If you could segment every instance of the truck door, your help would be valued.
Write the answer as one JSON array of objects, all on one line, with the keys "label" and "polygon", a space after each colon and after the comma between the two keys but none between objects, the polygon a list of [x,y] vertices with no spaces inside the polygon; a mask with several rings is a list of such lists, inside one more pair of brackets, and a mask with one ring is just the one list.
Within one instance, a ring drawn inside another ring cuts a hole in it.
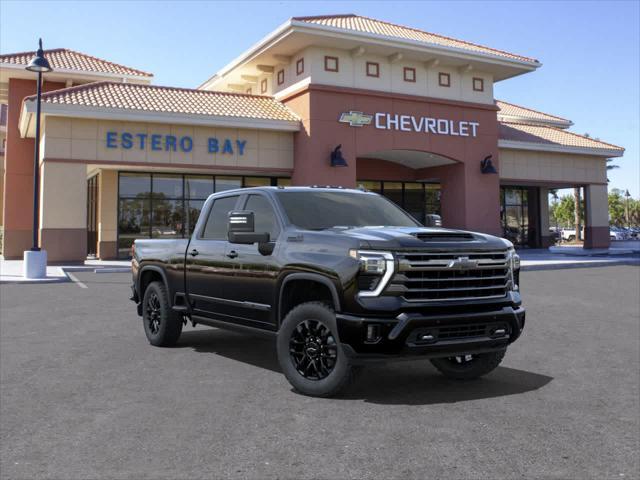
[{"label": "truck door", "polygon": [[281,230],[281,224],[268,197],[262,194],[251,194],[246,197],[246,201],[240,209],[254,212],[255,223],[254,230],[258,233],[269,232],[271,241],[276,243],[273,253],[269,255],[262,255],[258,250],[258,245],[228,244],[226,253],[231,259],[233,270],[233,275],[229,277],[226,283],[226,297],[232,301],[235,309],[234,315],[242,317],[255,326],[270,327],[275,326],[274,312],[276,299],[276,284],[280,268],[277,259],[278,238]]},{"label": "truck door", "polygon": [[202,214],[207,216],[199,221],[188,248],[186,255],[186,290],[195,314],[222,320],[232,320],[232,310],[226,300],[226,281],[233,272],[230,258],[225,255],[227,244],[227,224],[228,213],[236,208],[240,195],[235,195],[215,198],[210,206],[205,205]]}]

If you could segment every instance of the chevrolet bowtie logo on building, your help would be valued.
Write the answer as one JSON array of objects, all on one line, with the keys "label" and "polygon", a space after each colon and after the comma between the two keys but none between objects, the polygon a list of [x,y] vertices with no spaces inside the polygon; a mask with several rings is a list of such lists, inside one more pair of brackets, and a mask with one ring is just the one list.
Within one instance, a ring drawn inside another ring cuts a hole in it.
[{"label": "chevrolet bowtie logo on building", "polygon": [[479,265],[477,260],[470,260],[469,257],[462,256],[452,260],[451,260],[447,266],[449,269],[458,270],[466,270],[475,268]]},{"label": "chevrolet bowtie logo on building", "polygon": [[343,123],[347,123],[353,127],[361,127],[365,125],[370,125],[373,119],[373,115],[366,114],[362,112],[358,111],[350,111],[348,112],[343,112],[339,118],[339,122]]}]

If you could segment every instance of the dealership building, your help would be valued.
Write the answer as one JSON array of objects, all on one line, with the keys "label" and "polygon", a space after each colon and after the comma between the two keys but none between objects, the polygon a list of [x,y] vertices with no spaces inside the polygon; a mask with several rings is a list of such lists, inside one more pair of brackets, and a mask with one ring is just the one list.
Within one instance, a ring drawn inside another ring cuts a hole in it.
[{"label": "dealership building", "polygon": [[[550,189],[581,187],[584,196],[585,247],[609,246],[606,159],[623,155],[623,148],[570,132],[572,121],[494,98],[493,84],[536,70],[542,65],[535,59],[357,15],[291,18],[195,89],[154,86],[152,74],[67,49],[44,50],[54,72],[46,74],[43,87],[40,160],[40,240],[51,261],[80,261],[91,255],[102,259],[127,258],[134,238],[181,238],[189,235],[205,199],[213,192],[249,186],[328,185],[364,188],[382,193],[423,222],[429,213],[441,214],[444,226],[503,235],[522,247],[549,246],[548,201]],[[31,247],[33,200],[33,160],[36,114],[36,75],[24,69],[35,52],[0,54],[0,94],[3,148],[2,193],[3,257],[20,258]]]}]

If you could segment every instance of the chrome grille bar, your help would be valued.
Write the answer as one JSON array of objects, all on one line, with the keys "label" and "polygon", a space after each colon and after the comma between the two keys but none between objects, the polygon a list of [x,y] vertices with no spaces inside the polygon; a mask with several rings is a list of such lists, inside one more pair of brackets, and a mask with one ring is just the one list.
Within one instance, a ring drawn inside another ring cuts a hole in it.
[{"label": "chrome grille bar", "polygon": [[[409,302],[440,302],[497,298],[506,296],[509,286],[509,275],[508,252],[500,251],[476,252],[472,251],[462,252],[403,252],[397,254],[399,270],[391,282],[391,289],[401,295]],[[464,261],[459,265],[461,256]]]}]

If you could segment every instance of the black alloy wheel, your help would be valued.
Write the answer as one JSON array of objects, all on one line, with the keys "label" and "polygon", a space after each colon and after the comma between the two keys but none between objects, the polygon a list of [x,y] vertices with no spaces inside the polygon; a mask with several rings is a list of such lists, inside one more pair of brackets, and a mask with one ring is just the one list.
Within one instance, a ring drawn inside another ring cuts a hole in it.
[{"label": "black alloy wheel", "polygon": [[145,333],[150,343],[155,346],[168,347],[175,346],[181,334],[183,324],[181,316],[173,311],[169,299],[166,287],[162,282],[154,281],[149,284],[145,290],[142,303],[143,307],[142,317]]},{"label": "black alloy wheel", "polygon": [[474,354],[467,354],[450,357],[431,359],[431,363],[444,375],[449,378],[460,380],[468,380],[478,378],[489,373],[497,368],[505,356],[506,349],[488,353]]},{"label": "black alloy wheel", "polygon": [[156,293],[152,292],[148,297],[145,307],[147,312],[146,318],[148,323],[148,327],[151,333],[155,335],[159,332],[161,324],[161,308],[160,301]]},{"label": "black alloy wheel", "polygon": [[298,324],[290,336],[289,349],[290,357],[297,372],[308,380],[322,380],[331,374],[337,362],[338,353],[336,340],[328,327],[319,320],[309,319]]}]

